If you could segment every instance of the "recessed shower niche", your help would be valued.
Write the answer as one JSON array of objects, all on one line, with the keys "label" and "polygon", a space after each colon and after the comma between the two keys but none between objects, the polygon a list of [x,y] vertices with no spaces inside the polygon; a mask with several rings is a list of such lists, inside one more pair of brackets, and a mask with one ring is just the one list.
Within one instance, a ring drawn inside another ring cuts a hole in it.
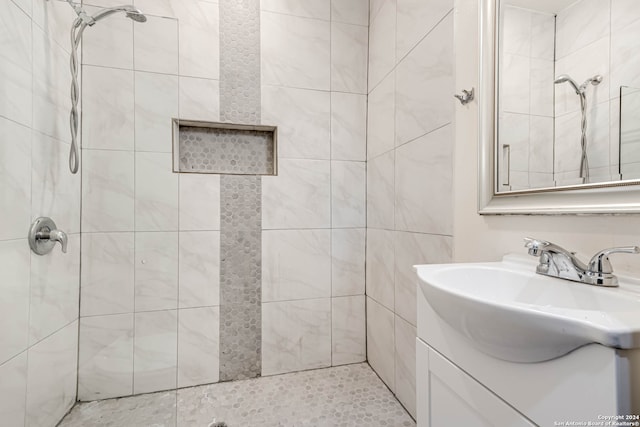
[{"label": "recessed shower niche", "polygon": [[223,174],[234,175],[277,175],[277,126],[251,125],[197,121],[173,119],[173,172],[186,173]]}]

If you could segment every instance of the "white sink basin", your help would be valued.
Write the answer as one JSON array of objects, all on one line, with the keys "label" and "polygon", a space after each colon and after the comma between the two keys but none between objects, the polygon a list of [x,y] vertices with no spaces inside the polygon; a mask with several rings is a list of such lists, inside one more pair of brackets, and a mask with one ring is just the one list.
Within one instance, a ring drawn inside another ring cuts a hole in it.
[{"label": "white sink basin", "polygon": [[494,357],[510,361],[531,363],[554,359],[586,344],[597,343],[610,347],[627,349],[640,347],[640,281],[620,276],[620,288],[602,288],[535,274],[535,262],[522,262],[518,256],[507,256],[500,262],[484,263],[427,265],[416,266],[421,290],[432,308],[446,323],[470,339],[478,349]]}]

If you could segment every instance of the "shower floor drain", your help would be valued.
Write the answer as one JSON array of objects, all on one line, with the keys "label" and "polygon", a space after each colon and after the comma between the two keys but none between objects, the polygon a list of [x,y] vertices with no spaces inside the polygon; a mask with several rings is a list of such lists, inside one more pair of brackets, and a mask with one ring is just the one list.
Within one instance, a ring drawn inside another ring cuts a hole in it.
[{"label": "shower floor drain", "polygon": [[214,421],[207,426],[210,427],[228,427],[228,425],[224,422],[218,422]]}]

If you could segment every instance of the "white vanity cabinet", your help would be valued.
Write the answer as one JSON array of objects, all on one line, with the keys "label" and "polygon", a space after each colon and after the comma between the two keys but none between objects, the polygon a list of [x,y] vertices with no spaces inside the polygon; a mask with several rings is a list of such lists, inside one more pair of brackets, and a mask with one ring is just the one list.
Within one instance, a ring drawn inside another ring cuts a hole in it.
[{"label": "white vanity cabinet", "polygon": [[531,427],[535,425],[451,362],[427,345],[421,340],[417,338],[417,393],[418,427],[443,426],[468,426],[489,427],[493,426],[514,427]]},{"label": "white vanity cabinet", "polygon": [[538,363],[521,363],[504,361],[481,352],[474,347],[472,342],[441,319],[428,303],[422,292],[418,288],[418,334],[416,350],[417,417],[418,427],[481,426],[509,427],[513,426],[620,425],[624,424],[607,424],[611,416],[633,414],[640,415],[640,375],[637,368],[640,364],[640,352],[636,350],[619,350],[595,344],[586,345],[560,358]]}]

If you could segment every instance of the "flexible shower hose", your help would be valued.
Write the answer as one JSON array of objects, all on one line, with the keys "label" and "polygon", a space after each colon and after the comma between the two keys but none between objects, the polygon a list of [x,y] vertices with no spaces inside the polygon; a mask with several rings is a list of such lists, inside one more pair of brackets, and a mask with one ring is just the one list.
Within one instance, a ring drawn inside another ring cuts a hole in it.
[{"label": "flexible shower hose", "polygon": [[71,144],[69,158],[69,166],[72,174],[77,174],[79,167],[79,152],[78,139],[79,121],[78,112],[79,94],[78,71],[78,48],[83,32],[87,25],[81,19],[77,19],[74,23],[71,30],[71,48],[70,69],[72,78],[71,85],[71,103],[70,120]]}]

